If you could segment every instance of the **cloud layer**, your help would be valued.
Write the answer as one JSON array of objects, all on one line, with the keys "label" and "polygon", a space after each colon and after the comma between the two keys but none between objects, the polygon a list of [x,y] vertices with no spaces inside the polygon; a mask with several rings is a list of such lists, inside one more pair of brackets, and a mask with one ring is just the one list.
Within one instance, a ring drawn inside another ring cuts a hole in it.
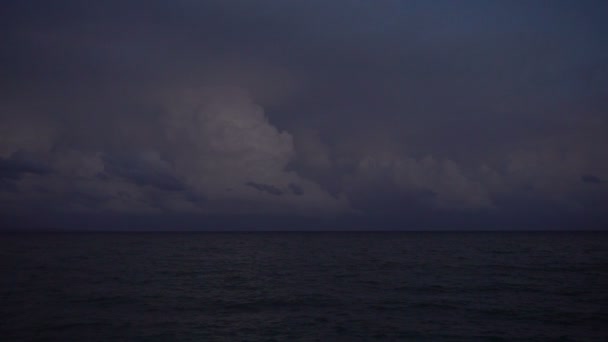
[{"label": "cloud layer", "polygon": [[608,49],[608,28],[600,14],[608,11],[605,1],[554,1],[551,8],[525,3],[494,3],[472,0],[455,5],[451,1],[370,3],[355,1],[289,3],[271,0],[241,1],[149,1],[144,5],[113,0],[89,6],[67,1],[6,2],[0,5],[0,19],[5,25],[0,53],[4,71],[0,87],[0,216],[25,216],[33,212],[62,215],[68,222],[71,215],[192,215],[196,217],[257,215],[271,221],[280,217],[339,218],[369,226],[423,227],[429,225],[444,228],[454,224],[486,227],[536,225],[550,228],[561,221],[570,226],[608,223],[608,162],[605,156],[608,150]]}]

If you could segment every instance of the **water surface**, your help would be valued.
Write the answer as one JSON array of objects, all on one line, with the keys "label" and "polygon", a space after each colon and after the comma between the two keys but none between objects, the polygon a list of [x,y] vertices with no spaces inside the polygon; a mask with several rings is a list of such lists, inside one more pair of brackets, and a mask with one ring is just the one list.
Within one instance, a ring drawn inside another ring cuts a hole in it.
[{"label": "water surface", "polygon": [[325,341],[391,340],[467,341],[474,340],[542,340],[547,339],[601,341],[608,339],[608,233],[391,233],[106,233],[0,234],[0,340],[99,341],[121,340],[162,341],[318,340]]}]

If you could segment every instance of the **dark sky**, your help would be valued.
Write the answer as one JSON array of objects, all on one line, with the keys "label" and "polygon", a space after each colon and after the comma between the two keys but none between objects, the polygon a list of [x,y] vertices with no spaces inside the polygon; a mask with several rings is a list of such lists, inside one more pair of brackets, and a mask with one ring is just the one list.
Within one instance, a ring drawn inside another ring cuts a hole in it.
[{"label": "dark sky", "polygon": [[608,225],[608,1],[408,1],[386,0],[286,1],[282,0],[10,1],[0,2],[0,215],[4,228],[127,229],[603,229]]}]

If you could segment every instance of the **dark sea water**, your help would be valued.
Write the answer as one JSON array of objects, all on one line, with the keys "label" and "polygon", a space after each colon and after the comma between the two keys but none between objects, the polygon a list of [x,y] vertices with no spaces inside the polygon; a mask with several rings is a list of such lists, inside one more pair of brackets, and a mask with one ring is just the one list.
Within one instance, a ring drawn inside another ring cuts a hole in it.
[{"label": "dark sea water", "polygon": [[242,341],[316,341],[402,340],[406,341],[547,340],[608,341],[608,234],[604,233],[121,233],[63,233],[59,234],[0,234],[0,341],[42,340],[49,341]]}]

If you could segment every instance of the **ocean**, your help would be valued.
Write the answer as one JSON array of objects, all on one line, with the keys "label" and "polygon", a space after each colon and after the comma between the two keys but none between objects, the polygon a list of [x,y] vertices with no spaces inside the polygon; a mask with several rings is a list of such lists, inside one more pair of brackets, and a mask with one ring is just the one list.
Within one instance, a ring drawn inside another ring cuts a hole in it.
[{"label": "ocean", "polygon": [[252,233],[0,233],[0,341],[368,341],[372,340],[399,341],[608,341],[608,233],[595,232],[267,232]]}]

